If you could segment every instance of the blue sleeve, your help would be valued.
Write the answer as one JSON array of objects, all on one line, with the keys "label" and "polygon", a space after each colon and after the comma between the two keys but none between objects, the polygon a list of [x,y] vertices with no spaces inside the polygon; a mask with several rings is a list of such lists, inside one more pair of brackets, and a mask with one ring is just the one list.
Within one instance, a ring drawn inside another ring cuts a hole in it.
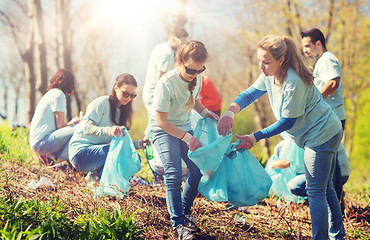
[{"label": "blue sleeve", "polygon": [[268,91],[265,91],[259,90],[251,86],[252,87],[250,87],[238,95],[233,102],[237,103],[240,107],[240,110],[244,109],[246,107],[267,92]]},{"label": "blue sleeve", "polygon": [[268,138],[272,136],[276,135],[284,131],[291,129],[295,123],[297,118],[281,118],[280,120],[269,126],[253,134],[258,142],[259,140],[264,138]]}]

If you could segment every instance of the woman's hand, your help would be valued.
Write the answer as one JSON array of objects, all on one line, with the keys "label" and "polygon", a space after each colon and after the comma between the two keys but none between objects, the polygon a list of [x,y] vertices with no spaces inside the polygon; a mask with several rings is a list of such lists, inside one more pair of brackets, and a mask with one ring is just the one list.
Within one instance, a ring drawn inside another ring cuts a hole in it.
[{"label": "woman's hand", "polygon": [[208,108],[203,108],[203,109],[200,113],[201,116],[204,117],[208,117],[212,118],[216,120],[219,120],[219,116],[213,112],[207,109]]},{"label": "woman's hand", "polygon": [[242,149],[241,148],[249,150],[250,149],[253,147],[256,140],[253,133],[252,134],[241,136],[236,134],[235,137],[240,140],[241,140],[241,143],[234,148],[238,149]]},{"label": "woman's hand", "polygon": [[223,136],[227,136],[231,131],[232,126],[233,128],[233,123],[234,123],[233,119],[235,115],[235,114],[233,111],[229,110],[227,110],[219,120],[217,127],[218,133]]},{"label": "woman's hand", "polygon": [[189,150],[192,151],[194,151],[200,147],[204,146],[199,142],[199,140],[190,134],[191,133],[185,132],[185,133],[181,139],[183,141],[189,146]]},{"label": "woman's hand", "polygon": [[83,116],[83,112],[81,111],[80,111],[79,116],[77,116],[71,119],[68,123],[68,125],[72,125],[77,124],[82,120]]},{"label": "woman's hand", "polygon": [[149,144],[150,140],[149,139],[145,137],[146,138],[144,138],[141,140],[139,142],[140,149],[145,149],[146,145]]},{"label": "woman's hand", "polygon": [[193,136],[192,136],[188,144],[189,148],[190,151],[194,151],[203,146],[199,141],[198,139]]},{"label": "woman's hand", "polygon": [[125,134],[123,128],[119,126],[112,126],[109,130],[109,135],[112,136],[118,137],[121,133],[123,137],[124,135],[125,137]]},{"label": "woman's hand", "polygon": [[218,121],[220,117],[212,111],[208,111],[207,115],[205,116],[208,117],[212,118]]}]

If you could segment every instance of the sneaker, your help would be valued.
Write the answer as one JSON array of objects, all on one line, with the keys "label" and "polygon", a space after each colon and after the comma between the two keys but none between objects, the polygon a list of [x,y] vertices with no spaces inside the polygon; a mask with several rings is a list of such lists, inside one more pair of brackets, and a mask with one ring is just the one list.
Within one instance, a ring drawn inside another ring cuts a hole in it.
[{"label": "sneaker", "polygon": [[87,182],[98,181],[99,181],[99,179],[96,172],[95,171],[93,172],[88,172],[86,176],[85,175],[85,179]]},{"label": "sneaker", "polygon": [[190,240],[194,239],[195,236],[186,228],[181,224],[179,224],[175,229],[174,235],[174,239],[183,240]]},{"label": "sneaker", "polygon": [[184,227],[190,231],[192,232],[196,232],[200,229],[199,228],[196,223],[196,221],[192,215],[191,214],[187,214],[186,216],[185,214],[185,220]]}]

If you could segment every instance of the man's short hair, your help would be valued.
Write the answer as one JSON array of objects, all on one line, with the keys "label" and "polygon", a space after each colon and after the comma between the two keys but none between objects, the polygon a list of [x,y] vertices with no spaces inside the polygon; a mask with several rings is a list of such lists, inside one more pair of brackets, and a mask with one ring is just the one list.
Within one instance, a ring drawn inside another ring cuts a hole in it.
[{"label": "man's short hair", "polygon": [[312,29],[307,31],[302,31],[301,34],[302,38],[306,37],[310,37],[313,44],[314,42],[314,44],[318,41],[320,41],[324,49],[326,49],[325,38],[323,34],[319,29],[315,28]]},{"label": "man's short hair", "polygon": [[169,32],[168,37],[173,36],[177,37],[178,38],[186,38],[188,37],[188,33],[184,27],[174,27],[172,28],[171,28]]}]

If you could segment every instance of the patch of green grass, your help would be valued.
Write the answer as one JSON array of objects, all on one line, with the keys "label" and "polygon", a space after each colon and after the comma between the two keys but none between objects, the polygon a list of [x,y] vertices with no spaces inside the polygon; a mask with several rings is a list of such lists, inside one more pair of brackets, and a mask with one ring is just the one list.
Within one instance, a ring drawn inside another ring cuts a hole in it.
[{"label": "patch of green grass", "polygon": [[47,201],[41,202],[37,200],[25,200],[21,197],[16,201],[11,201],[10,199],[2,197],[0,200],[0,233],[1,239],[142,239],[143,230],[137,228],[133,221],[134,213],[129,216],[123,212],[119,205],[115,209],[113,215],[103,209],[99,209],[98,213],[94,216],[90,214],[82,216],[75,220],[69,218],[63,211],[66,207],[61,204],[59,200],[52,197]]},{"label": "patch of green grass", "polygon": [[369,238],[366,234],[362,228],[357,228],[356,230],[350,229],[348,231],[348,236],[352,238],[364,240],[368,240]]},{"label": "patch of green grass", "polygon": [[0,125],[0,150],[1,162],[10,162],[15,163],[26,166],[38,159],[37,155],[33,152],[29,145],[28,137],[29,135],[29,130],[25,128],[21,127],[13,128],[15,129],[10,129],[7,122],[3,121]]}]

